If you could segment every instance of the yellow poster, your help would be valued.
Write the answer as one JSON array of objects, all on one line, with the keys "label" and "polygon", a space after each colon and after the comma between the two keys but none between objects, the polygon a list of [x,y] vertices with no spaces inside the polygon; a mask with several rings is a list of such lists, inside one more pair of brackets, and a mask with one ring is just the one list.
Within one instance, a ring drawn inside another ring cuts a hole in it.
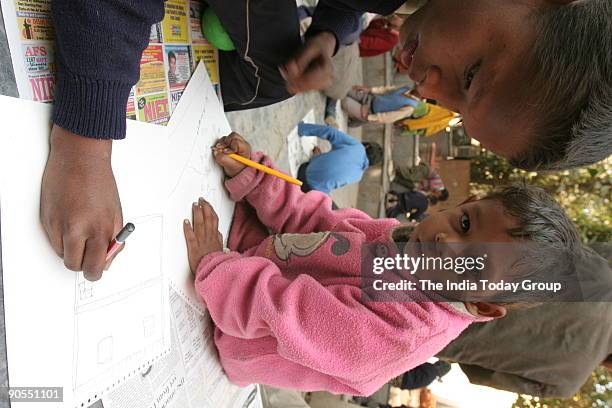
[{"label": "yellow poster", "polygon": [[218,64],[218,51],[214,46],[210,44],[200,45],[193,45],[194,63],[194,68],[198,63],[201,59],[205,65],[212,83],[214,84],[219,83]]},{"label": "yellow poster", "polygon": [[165,2],[165,16],[162,22],[163,41],[166,43],[189,43],[189,29],[187,0],[169,0]]},{"label": "yellow poster", "polygon": [[140,68],[140,76],[139,81],[136,86],[136,93],[140,95],[159,92],[166,90],[166,76],[164,64],[162,45],[158,44],[152,44],[145,49],[141,57]]}]

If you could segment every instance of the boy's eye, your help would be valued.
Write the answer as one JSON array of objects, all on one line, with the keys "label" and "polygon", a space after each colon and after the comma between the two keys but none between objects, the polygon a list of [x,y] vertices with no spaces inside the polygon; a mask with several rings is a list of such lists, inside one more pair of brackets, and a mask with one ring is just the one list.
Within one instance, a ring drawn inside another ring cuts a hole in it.
[{"label": "boy's eye", "polygon": [[469,216],[467,213],[463,213],[460,218],[460,227],[463,232],[466,233],[469,231],[470,227],[470,221]]},{"label": "boy's eye", "polygon": [[473,65],[466,71],[465,76],[465,80],[464,87],[467,91],[471,86],[472,82],[481,65],[481,64],[480,60],[479,62]]}]

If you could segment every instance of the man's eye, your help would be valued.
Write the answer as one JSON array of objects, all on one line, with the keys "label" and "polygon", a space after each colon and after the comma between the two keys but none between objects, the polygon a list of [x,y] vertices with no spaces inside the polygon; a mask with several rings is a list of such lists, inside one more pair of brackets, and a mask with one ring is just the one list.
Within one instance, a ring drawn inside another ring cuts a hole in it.
[{"label": "man's eye", "polygon": [[469,216],[467,213],[463,213],[460,218],[460,227],[463,232],[466,233],[469,231],[470,227],[470,221]]},{"label": "man's eye", "polygon": [[464,87],[467,91],[471,86],[472,82],[481,65],[481,64],[480,60],[479,62],[473,65],[469,68],[465,74],[465,82]]}]

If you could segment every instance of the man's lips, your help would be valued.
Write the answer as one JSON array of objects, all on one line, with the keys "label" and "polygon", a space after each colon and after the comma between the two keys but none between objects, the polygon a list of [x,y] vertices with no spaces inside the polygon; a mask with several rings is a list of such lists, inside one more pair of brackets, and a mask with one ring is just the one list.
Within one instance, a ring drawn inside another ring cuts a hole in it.
[{"label": "man's lips", "polygon": [[418,47],[419,43],[418,39],[411,41],[406,43],[401,53],[400,58],[402,63],[406,68],[410,68],[415,53]]}]

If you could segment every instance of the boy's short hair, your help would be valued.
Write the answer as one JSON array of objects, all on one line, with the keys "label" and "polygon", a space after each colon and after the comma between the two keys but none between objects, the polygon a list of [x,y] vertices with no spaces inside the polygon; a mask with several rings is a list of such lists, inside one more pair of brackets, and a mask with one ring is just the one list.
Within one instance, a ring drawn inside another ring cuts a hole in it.
[{"label": "boy's short hair", "polygon": [[366,151],[366,155],[368,159],[369,165],[372,166],[382,163],[384,155],[384,151],[380,144],[373,142],[364,142],[363,145]]},{"label": "boy's short hair", "polygon": [[510,236],[570,251],[574,251],[581,246],[580,237],[573,223],[559,204],[547,193],[541,188],[523,183],[518,183],[499,188],[486,195],[483,199],[493,199],[498,201],[503,205],[505,212],[515,218],[518,222],[518,226],[507,231]]},{"label": "boy's short hair", "polygon": [[172,59],[176,60],[176,56],[174,52],[173,51],[169,51],[167,55],[168,55],[168,60]]},{"label": "boy's short hair", "polygon": [[[550,195],[540,188],[522,183],[519,183],[497,189],[482,199],[493,199],[501,202],[505,212],[517,220],[518,225],[507,232],[510,236],[535,243],[516,266],[527,275],[514,277],[529,278],[535,281],[552,282],[557,281],[576,282],[576,275],[574,264],[582,252],[580,237],[573,223],[562,208]],[[537,306],[549,298],[541,298],[528,292],[526,300],[508,299],[508,302],[495,302],[511,310],[525,309]],[[565,294],[559,296],[567,296],[575,298],[576,294]],[[526,293],[517,293],[520,297]]]},{"label": "boy's short hair", "polygon": [[529,170],[559,170],[589,165],[605,159],[612,153],[612,0],[578,0],[565,5],[536,11],[532,16],[537,33],[531,60],[534,71],[534,97],[532,103],[522,107],[522,111],[533,116],[533,123],[538,123],[530,132],[535,136],[530,148],[509,160],[513,166]]}]

